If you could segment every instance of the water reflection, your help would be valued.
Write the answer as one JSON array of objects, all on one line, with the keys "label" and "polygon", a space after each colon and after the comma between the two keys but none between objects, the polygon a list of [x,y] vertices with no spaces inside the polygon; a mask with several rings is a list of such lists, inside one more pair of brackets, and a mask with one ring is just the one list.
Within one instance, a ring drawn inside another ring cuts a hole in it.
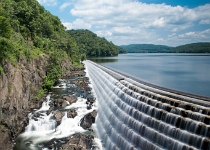
[{"label": "water reflection", "polygon": [[118,57],[89,57],[88,60],[95,61],[93,62],[100,63],[109,63],[118,62]]}]

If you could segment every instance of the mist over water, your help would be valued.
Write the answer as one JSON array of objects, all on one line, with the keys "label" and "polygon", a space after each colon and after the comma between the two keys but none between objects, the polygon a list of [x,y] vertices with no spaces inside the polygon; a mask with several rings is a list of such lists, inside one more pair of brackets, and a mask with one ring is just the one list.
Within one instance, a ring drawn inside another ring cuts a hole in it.
[{"label": "mist over water", "polygon": [[161,86],[181,91],[210,97],[210,54],[184,54],[166,53],[162,54],[158,53],[141,53],[139,54],[129,53],[127,54],[121,54],[117,57],[111,57],[91,58],[91,60],[103,65],[110,67],[123,72],[139,78],[148,82]]}]

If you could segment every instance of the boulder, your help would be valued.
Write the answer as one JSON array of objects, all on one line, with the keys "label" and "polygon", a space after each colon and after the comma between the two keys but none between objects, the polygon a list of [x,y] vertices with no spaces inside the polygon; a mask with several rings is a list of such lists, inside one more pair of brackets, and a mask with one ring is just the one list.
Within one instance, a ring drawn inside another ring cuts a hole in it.
[{"label": "boulder", "polygon": [[84,117],[81,121],[81,122],[80,126],[84,128],[85,129],[87,129],[91,127],[93,122],[94,124],[95,122],[95,118],[97,114],[96,110],[94,110],[94,111],[84,116]]},{"label": "boulder", "polygon": [[75,109],[73,110],[69,110],[67,114],[67,117],[69,118],[73,118],[78,115],[77,114],[77,113]]},{"label": "boulder", "polygon": [[59,122],[61,121],[63,116],[64,116],[62,112],[58,110],[58,111],[55,112],[54,116],[56,121]]},{"label": "boulder", "polygon": [[70,96],[63,96],[63,99],[67,101],[71,104],[76,102],[77,100],[78,99],[73,96],[69,95]]}]

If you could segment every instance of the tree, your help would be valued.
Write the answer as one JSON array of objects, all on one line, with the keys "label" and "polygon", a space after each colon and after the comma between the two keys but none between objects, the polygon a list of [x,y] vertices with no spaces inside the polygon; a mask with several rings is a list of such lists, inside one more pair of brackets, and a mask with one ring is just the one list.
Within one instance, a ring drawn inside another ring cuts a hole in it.
[{"label": "tree", "polygon": [[7,38],[11,38],[10,37],[12,33],[12,28],[11,27],[8,19],[2,16],[0,16],[0,36]]}]

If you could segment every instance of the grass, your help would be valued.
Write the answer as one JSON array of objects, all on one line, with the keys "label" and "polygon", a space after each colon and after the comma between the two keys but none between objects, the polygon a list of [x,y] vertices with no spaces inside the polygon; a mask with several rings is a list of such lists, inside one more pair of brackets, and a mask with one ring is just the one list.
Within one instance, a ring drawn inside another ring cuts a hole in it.
[{"label": "grass", "polygon": [[1,65],[0,66],[0,75],[4,75],[5,74],[3,69]]},{"label": "grass", "polygon": [[75,68],[79,69],[83,68],[83,64],[78,62],[74,62],[73,65]]},{"label": "grass", "polygon": [[42,97],[45,92],[43,89],[40,89],[37,94],[34,98],[35,101],[37,101]]}]

